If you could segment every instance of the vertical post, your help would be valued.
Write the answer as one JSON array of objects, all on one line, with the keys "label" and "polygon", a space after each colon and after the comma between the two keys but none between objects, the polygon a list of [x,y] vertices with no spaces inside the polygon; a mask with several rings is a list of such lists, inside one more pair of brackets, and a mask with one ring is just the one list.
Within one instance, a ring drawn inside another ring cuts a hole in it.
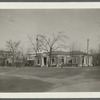
[{"label": "vertical post", "polygon": [[89,39],[87,39],[87,51],[88,63],[88,67],[89,65]]}]

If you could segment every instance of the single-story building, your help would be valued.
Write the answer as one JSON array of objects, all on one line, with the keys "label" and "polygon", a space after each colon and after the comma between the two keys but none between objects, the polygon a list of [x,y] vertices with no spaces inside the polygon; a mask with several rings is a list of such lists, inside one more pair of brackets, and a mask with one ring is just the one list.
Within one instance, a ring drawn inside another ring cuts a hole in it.
[{"label": "single-story building", "polygon": [[[81,51],[66,52],[62,51],[53,51],[51,57],[51,66],[55,66],[56,67],[61,66],[62,63],[64,67],[65,66],[81,66],[79,67],[84,66],[90,66],[94,65],[92,63],[93,59],[92,55],[86,53]],[[49,57],[47,52],[42,52],[44,53],[37,53],[37,55],[35,54],[29,54],[27,55],[27,59],[29,63],[30,66],[38,66],[42,67],[43,66],[47,66],[48,68]]]}]

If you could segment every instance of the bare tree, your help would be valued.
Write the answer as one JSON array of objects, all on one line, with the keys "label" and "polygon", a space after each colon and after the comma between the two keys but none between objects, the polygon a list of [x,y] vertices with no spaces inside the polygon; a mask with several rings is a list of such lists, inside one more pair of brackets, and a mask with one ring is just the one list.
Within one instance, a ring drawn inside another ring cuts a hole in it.
[{"label": "bare tree", "polygon": [[64,35],[60,32],[56,35],[58,36],[54,36],[54,35],[50,38],[51,37],[47,38],[46,36],[39,34],[38,36],[38,40],[40,45],[40,49],[47,52],[49,57],[49,63],[48,61],[49,65],[50,66],[51,66],[51,62],[52,52],[58,50],[60,48],[66,48],[67,46],[66,45],[66,41],[64,40],[68,39],[68,37]]},{"label": "bare tree", "polygon": [[[74,42],[73,42],[70,44],[70,57],[71,57],[71,60],[70,60],[71,65],[75,65],[76,64],[77,67],[77,62],[76,61],[74,62],[74,60],[73,59],[76,59],[76,57],[75,57],[75,53],[77,53],[81,51],[81,46]],[[83,66],[83,59],[82,59],[82,66]],[[83,58],[83,57],[82,57]]]},{"label": "bare tree", "polygon": [[74,42],[70,44],[70,55],[73,56],[73,53],[76,51],[80,51],[80,46],[78,49],[78,45],[77,47],[76,42],[75,44]]},{"label": "bare tree", "polygon": [[23,45],[20,49],[20,56],[22,63],[23,67],[27,62],[27,53],[29,52],[25,51],[25,48],[24,50]]},{"label": "bare tree", "polygon": [[77,45],[78,44],[74,42],[72,43],[71,43],[70,47],[71,51],[76,51],[80,49],[81,48]]},{"label": "bare tree", "polygon": [[97,52],[95,52],[94,57],[94,63],[97,63],[94,65],[100,65],[100,44],[99,42]]},{"label": "bare tree", "polygon": [[30,37],[29,35],[28,37],[32,46],[32,49],[35,53],[37,57],[37,54],[41,49],[40,50],[41,46],[38,39],[38,34],[35,38],[35,41],[32,40],[34,40],[32,36]]},{"label": "bare tree", "polygon": [[20,41],[14,41],[10,40],[6,42],[6,46],[8,50],[9,51],[10,51],[12,55],[12,64],[14,67],[15,63],[15,60],[18,58],[19,54],[19,49],[18,51],[19,47]]}]

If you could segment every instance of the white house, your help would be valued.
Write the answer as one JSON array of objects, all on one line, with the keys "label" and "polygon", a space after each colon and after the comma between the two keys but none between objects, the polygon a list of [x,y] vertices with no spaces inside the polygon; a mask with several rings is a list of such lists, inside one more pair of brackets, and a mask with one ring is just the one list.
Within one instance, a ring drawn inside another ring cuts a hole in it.
[{"label": "white house", "polygon": [[[79,67],[84,66],[92,66],[92,62],[93,60],[92,55],[90,55],[84,52],[80,51],[67,52],[61,51],[54,51],[52,52],[51,61],[51,66],[53,66],[57,67],[61,65],[62,62],[63,66],[81,66]],[[44,66],[48,67],[49,57],[47,52],[43,52],[45,53],[37,53],[37,55],[33,54],[29,54],[27,55],[27,59],[28,61],[31,66],[40,66],[40,67]]]}]

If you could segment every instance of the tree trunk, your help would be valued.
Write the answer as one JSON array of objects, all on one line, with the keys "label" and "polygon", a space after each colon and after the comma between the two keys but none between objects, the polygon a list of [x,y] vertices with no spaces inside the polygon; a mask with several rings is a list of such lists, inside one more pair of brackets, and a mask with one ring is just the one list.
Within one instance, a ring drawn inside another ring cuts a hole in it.
[{"label": "tree trunk", "polygon": [[51,67],[51,50],[49,53],[49,67]]},{"label": "tree trunk", "polygon": [[13,54],[12,63],[13,68],[15,65],[15,58]]},{"label": "tree trunk", "polygon": [[51,55],[49,56],[50,60],[50,68],[51,66]]}]

